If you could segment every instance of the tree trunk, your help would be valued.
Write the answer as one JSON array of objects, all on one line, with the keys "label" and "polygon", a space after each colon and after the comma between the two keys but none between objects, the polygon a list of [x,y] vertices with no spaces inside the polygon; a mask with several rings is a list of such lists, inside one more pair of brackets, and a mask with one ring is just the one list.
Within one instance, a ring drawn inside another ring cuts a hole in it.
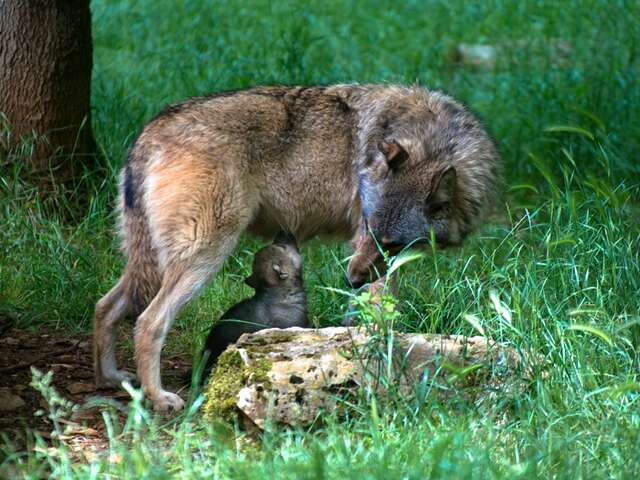
[{"label": "tree trunk", "polygon": [[[82,166],[93,161],[95,149],[90,120],[90,89],[92,66],[92,54],[90,0],[0,0],[0,114],[4,115],[0,144],[0,163],[27,162],[27,172],[38,175],[47,174],[53,169],[53,177],[58,181],[65,181],[81,172]],[[17,148],[22,145],[32,145],[31,149]]]}]

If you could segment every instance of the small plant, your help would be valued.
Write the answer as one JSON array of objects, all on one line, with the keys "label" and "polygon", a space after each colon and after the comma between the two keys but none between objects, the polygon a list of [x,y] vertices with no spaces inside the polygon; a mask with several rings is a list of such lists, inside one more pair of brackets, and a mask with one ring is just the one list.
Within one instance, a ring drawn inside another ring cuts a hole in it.
[{"label": "small plant", "polygon": [[409,406],[408,399],[397,393],[405,375],[405,354],[396,348],[395,333],[398,321],[402,316],[398,299],[391,291],[391,285],[402,266],[422,258],[424,254],[405,250],[396,256],[389,256],[387,252],[381,251],[387,267],[384,279],[371,285],[366,285],[356,292],[327,288],[348,297],[349,315],[356,323],[366,330],[368,341],[364,346],[353,345],[351,354],[360,360],[364,371],[368,373],[370,381],[366,382],[368,388],[363,391],[363,405],[369,405],[377,416],[378,404],[387,406],[394,404],[403,408]]},{"label": "small plant", "polygon": [[70,416],[78,407],[70,401],[60,395],[52,383],[53,377],[53,371],[43,373],[35,367],[31,367],[32,379],[29,385],[40,392],[46,403],[46,407],[47,411],[42,410],[36,411],[35,415],[46,415],[52,422],[54,426],[54,430],[52,436],[61,435],[63,431],[60,420]]},{"label": "small plant", "polygon": [[362,291],[361,293],[357,293],[350,296],[350,307],[355,313],[361,325],[372,331],[378,331],[385,334],[393,330],[395,322],[400,315],[398,308],[398,301],[393,295],[387,294],[374,294],[369,291]]}]

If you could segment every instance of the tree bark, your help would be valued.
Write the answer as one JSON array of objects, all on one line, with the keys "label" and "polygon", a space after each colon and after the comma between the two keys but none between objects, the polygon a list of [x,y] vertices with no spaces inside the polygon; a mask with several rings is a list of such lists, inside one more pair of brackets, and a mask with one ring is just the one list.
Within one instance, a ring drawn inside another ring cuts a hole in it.
[{"label": "tree bark", "polygon": [[[93,161],[95,149],[90,120],[90,91],[92,64],[91,22],[89,0],[0,0],[0,113],[4,116],[0,141],[0,163],[27,162],[28,172],[39,175],[53,171],[53,179],[64,181],[78,174],[83,166]],[[31,144],[29,149],[18,147]]]}]

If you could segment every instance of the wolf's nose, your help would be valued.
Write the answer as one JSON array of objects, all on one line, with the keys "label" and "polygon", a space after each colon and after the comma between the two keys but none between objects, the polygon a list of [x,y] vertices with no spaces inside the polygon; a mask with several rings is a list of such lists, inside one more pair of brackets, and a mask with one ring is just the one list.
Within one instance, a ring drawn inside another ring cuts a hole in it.
[{"label": "wolf's nose", "polygon": [[364,278],[351,278],[347,275],[345,275],[345,282],[347,286],[354,289],[358,289],[363,286],[366,282]]}]

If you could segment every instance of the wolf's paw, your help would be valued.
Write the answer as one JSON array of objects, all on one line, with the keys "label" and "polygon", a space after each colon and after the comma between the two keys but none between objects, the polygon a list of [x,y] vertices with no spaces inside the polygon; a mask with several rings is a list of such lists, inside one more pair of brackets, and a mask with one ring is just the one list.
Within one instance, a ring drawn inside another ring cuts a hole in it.
[{"label": "wolf's paw", "polygon": [[176,412],[182,410],[185,404],[181,397],[176,394],[166,391],[162,390],[153,398],[152,398],[154,410],[160,412],[167,412],[172,411]]},{"label": "wolf's paw", "polygon": [[129,383],[136,384],[137,380],[136,376],[132,373],[124,370],[114,370],[107,373],[106,372],[101,375],[96,375],[95,382],[96,388],[120,388],[123,381],[128,381]]}]

